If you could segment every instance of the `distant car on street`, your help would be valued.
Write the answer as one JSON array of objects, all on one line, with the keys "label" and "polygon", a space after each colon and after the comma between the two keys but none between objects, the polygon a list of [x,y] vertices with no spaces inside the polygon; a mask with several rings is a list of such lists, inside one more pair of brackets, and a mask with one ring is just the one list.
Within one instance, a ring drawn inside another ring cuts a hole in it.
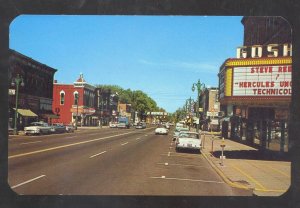
[{"label": "distant car on street", "polygon": [[137,123],[135,127],[137,129],[145,129],[146,127],[146,123],[142,122],[138,123]]},{"label": "distant car on street", "polygon": [[70,124],[71,125],[66,125],[66,132],[70,133],[75,131],[75,127],[74,126]]},{"label": "distant car on street", "polygon": [[58,123],[54,123],[53,125],[52,123],[51,129],[51,133],[65,133],[66,131],[66,126],[65,126],[62,124]]},{"label": "distant car on street", "polygon": [[130,127],[130,123],[128,117],[119,117],[118,120],[117,128],[125,128],[129,129]]},{"label": "distant car on street", "polygon": [[169,130],[166,128],[162,126],[158,127],[155,129],[155,134],[158,135],[168,135]]},{"label": "distant car on street", "polygon": [[201,147],[202,143],[201,138],[199,134],[200,133],[194,132],[181,132],[176,140],[175,149],[177,151],[184,149],[197,150],[200,152]]},{"label": "distant car on street", "polygon": [[110,122],[109,125],[110,128],[117,128],[117,123],[115,122]]},{"label": "distant car on street", "polygon": [[184,132],[185,130],[185,132],[189,131],[189,128],[183,127],[179,128],[176,128],[174,131],[173,137],[173,141],[175,141],[178,137],[180,133],[180,132]]}]

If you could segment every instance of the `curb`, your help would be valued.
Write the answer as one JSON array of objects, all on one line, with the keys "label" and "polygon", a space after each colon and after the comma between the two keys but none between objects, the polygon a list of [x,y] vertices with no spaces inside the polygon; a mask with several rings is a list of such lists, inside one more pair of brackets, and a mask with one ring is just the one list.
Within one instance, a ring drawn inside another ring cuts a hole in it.
[{"label": "curb", "polygon": [[247,190],[252,190],[253,195],[256,192],[263,192],[265,193],[270,192],[279,193],[283,193],[283,194],[289,190],[271,189],[264,189],[252,187],[247,186],[239,184],[238,182],[234,182],[223,173],[207,156],[208,154],[213,157],[210,153],[202,153],[205,158],[222,179],[229,185],[232,187],[239,188]]},{"label": "curb", "polygon": [[[253,193],[254,189],[255,188],[251,187],[245,186],[232,181],[213,163],[209,158],[208,160],[207,153],[202,153],[204,157],[209,163],[212,167],[225,182],[232,187],[237,188],[239,188],[247,190],[252,190]],[[210,154],[209,152],[208,154]]]}]

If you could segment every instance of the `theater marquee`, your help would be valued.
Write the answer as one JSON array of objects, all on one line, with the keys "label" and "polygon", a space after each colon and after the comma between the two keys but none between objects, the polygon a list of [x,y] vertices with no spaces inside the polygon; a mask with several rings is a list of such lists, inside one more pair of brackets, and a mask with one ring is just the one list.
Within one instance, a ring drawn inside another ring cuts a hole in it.
[{"label": "theater marquee", "polygon": [[292,81],[291,82],[292,68],[292,57],[267,57],[265,58],[249,58],[243,59],[231,58],[226,60],[220,68],[219,77],[219,90],[220,94],[219,96],[221,103],[227,102],[231,100],[237,100],[239,99],[252,101],[255,100],[269,100],[271,103],[273,97],[276,101],[290,99],[291,95]]},{"label": "theater marquee", "polygon": [[241,67],[237,67],[233,68],[233,88],[232,95],[235,96],[291,96],[291,75],[292,69],[291,65],[284,65],[280,66],[259,66]]}]

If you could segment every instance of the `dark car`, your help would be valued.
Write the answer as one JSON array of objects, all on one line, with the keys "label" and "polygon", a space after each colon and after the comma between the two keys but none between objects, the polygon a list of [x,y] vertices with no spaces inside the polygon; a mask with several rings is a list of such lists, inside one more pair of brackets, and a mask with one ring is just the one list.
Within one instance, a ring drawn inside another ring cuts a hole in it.
[{"label": "dark car", "polygon": [[64,124],[55,123],[53,124],[52,124],[51,128],[51,132],[54,133],[65,133],[66,131],[66,126],[62,125]]}]

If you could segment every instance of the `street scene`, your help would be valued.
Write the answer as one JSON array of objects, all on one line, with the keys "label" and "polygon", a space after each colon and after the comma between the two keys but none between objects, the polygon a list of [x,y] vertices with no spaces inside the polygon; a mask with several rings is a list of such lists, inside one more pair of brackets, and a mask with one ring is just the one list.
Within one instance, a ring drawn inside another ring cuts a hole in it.
[{"label": "street scene", "polygon": [[144,130],[134,129],[117,131],[107,128],[99,130],[90,129],[80,130],[76,133],[56,135],[47,135],[39,137],[19,137],[10,139],[9,172],[9,183],[13,190],[19,194],[38,195],[132,195],[185,195],[232,196],[236,195],[251,196],[253,191],[229,186],[215,171],[203,155],[199,155],[199,152],[177,153],[171,135],[154,135],[154,127],[149,127]]},{"label": "street scene", "polygon": [[[127,17],[106,16],[100,17],[88,16],[81,19],[75,16],[63,17],[45,15],[41,19],[30,15],[17,18],[11,26],[11,35],[9,79],[11,84],[9,88],[8,129],[8,185],[17,195],[121,195],[142,196],[282,196],[288,191],[291,184],[291,167],[289,131],[292,77],[292,40],[290,24],[280,17],[227,17],[222,19],[218,17]],[[23,27],[32,27],[36,36],[25,33]],[[42,26],[40,22],[47,23],[47,28]],[[19,44],[28,41],[29,45]]]}]

